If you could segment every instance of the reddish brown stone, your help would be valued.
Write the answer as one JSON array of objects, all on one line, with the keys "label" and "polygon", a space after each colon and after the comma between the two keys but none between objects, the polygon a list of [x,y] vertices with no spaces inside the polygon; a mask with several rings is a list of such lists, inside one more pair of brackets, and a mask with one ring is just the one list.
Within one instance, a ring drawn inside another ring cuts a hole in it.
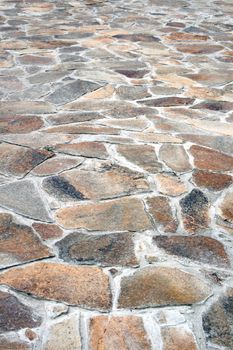
[{"label": "reddish brown stone", "polygon": [[12,215],[4,213],[0,213],[0,251],[1,259],[0,268],[19,264],[21,263],[35,260],[51,256],[52,254],[49,250],[47,246],[43,245],[38,238],[33,232],[30,227],[23,225],[16,224],[13,220]]},{"label": "reddish brown stone", "polygon": [[40,325],[42,321],[41,322],[41,317],[33,313],[31,309],[27,306],[23,304],[14,296],[8,293],[0,291],[0,333],[6,332],[15,331],[28,327],[36,327]]},{"label": "reddish brown stone", "polygon": [[106,201],[105,202],[88,204],[79,204],[74,206],[61,209],[57,211],[57,219],[60,224],[66,228],[83,228],[96,231],[126,231],[124,230],[133,231],[140,231],[150,229],[151,225],[149,220],[144,210],[143,203],[138,199],[125,197],[125,198]]},{"label": "reddish brown stone", "polygon": [[33,171],[32,170],[32,174],[39,176],[43,176],[52,175],[75,167],[79,165],[83,162],[83,158],[73,157],[57,156],[42,163],[35,167]]},{"label": "reddish brown stone", "polygon": [[121,290],[119,300],[119,308],[143,308],[159,306],[174,305],[192,304],[200,302],[207,298],[211,291],[208,285],[202,280],[191,274],[185,272],[176,268],[164,267],[147,267],[135,272],[132,276],[124,277],[121,283]]},{"label": "reddish brown stone", "polygon": [[165,236],[155,236],[154,240],[158,247],[164,249],[168,253],[179,256],[191,259],[197,261],[201,263],[206,263],[215,265],[220,266],[229,266],[229,259],[226,253],[223,245],[218,241],[214,239],[209,237],[199,236],[185,237],[187,236],[173,236],[169,237]]},{"label": "reddish brown stone", "polygon": [[233,180],[232,176],[226,174],[209,172],[207,171],[203,171],[195,170],[193,174],[193,179],[197,186],[204,187],[210,190],[218,191],[222,190],[230,185],[233,181]]},{"label": "reddish brown stone", "polygon": [[183,224],[186,231],[191,233],[200,231],[206,229],[208,226],[210,221],[209,214],[209,202],[207,197],[198,189],[193,189],[190,193],[180,200],[181,211],[182,211]]},{"label": "reddish brown stone", "polygon": [[190,152],[194,158],[194,162],[195,166],[199,169],[206,170],[220,171],[218,170],[224,171],[228,171],[233,169],[233,157],[227,155],[211,149],[195,145],[190,147]]},{"label": "reddish brown stone", "polygon": [[28,329],[25,330],[25,336],[31,341],[32,341],[37,338],[37,334],[32,330],[28,328]]},{"label": "reddish brown stone", "polygon": [[1,116],[0,125],[0,134],[11,133],[21,134],[22,133],[26,133],[39,129],[43,126],[43,122],[40,117],[34,116]]},{"label": "reddish brown stone", "polygon": [[195,44],[191,44],[193,45],[180,45],[175,48],[178,50],[178,51],[190,54],[211,54],[215,52],[219,51],[223,49],[223,46],[219,45]]},{"label": "reddish brown stone", "polygon": [[138,350],[151,350],[152,346],[144,328],[143,322],[141,317],[135,316],[98,316],[92,318],[90,322],[90,350],[127,350],[131,349]]},{"label": "reddish brown stone", "polygon": [[108,158],[108,154],[105,145],[101,143],[97,142],[78,142],[80,143],[66,144],[57,144],[55,148],[56,152],[72,155],[82,156],[86,157],[104,159]]},{"label": "reddish brown stone", "polygon": [[95,267],[79,266],[64,265],[60,263],[48,263],[39,262],[19,268],[13,268],[0,274],[0,283],[8,286],[20,291],[31,294],[36,297],[52,300],[62,301],[69,304],[92,309],[108,310],[111,304],[111,295],[109,283],[107,275],[99,268]]},{"label": "reddish brown stone", "polygon": [[167,40],[170,41],[204,41],[208,40],[209,37],[206,35],[195,34],[179,32],[173,32],[175,33],[170,33],[170,34],[166,36],[166,42]]},{"label": "reddish brown stone", "polygon": [[0,350],[30,350],[31,348],[30,344],[23,341],[19,339],[8,339],[4,337],[0,337]]},{"label": "reddish brown stone", "polygon": [[36,150],[28,148],[10,144],[0,144],[0,173],[7,175],[12,175],[17,177],[21,177],[26,174],[36,166],[44,161],[49,158],[53,156],[53,153],[46,150]]},{"label": "reddish brown stone", "polygon": [[163,342],[163,349],[166,350],[198,350],[197,344],[193,334],[187,326],[177,326],[173,327],[163,327],[161,331]]},{"label": "reddish brown stone", "polygon": [[177,227],[178,223],[172,212],[172,211],[169,200],[167,197],[159,196],[155,196],[157,197],[152,197],[147,199],[148,210],[150,214],[154,220],[157,224],[162,226],[162,230],[164,230],[164,232],[176,232]]},{"label": "reddish brown stone", "polygon": [[32,224],[32,226],[41,237],[43,240],[54,239],[62,237],[63,232],[59,226],[52,224],[36,223],[36,222]]},{"label": "reddish brown stone", "polygon": [[192,108],[197,109],[205,109],[214,111],[227,112],[232,110],[233,108],[233,104],[232,102],[224,101],[220,101],[211,100],[203,102],[202,102],[193,106]]}]

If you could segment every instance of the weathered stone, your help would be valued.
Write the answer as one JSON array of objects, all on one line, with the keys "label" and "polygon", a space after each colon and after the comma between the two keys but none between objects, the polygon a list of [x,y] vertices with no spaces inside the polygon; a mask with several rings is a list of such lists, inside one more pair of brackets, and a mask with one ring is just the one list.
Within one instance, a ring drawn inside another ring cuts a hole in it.
[{"label": "weathered stone", "polygon": [[52,300],[62,301],[71,305],[76,305],[90,309],[108,310],[111,304],[111,296],[108,278],[100,268],[83,266],[85,267],[65,265],[58,263],[39,262],[19,268],[13,268],[0,274],[0,283],[8,286],[20,291],[31,294],[36,297]]},{"label": "weathered stone", "polygon": [[159,159],[165,162],[165,164],[173,170],[177,172],[185,172],[190,170],[191,169],[191,165],[190,165],[188,156],[183,146],[179,145],[162,145],[159,152]]},{"label": "weathered stone", "polygon": [[188,105],[193,104],[193,103],[195,100],[191,98],[177,97],[173,97],[173,96],[171,97],[165,97],[154,99],[150,99],[137,101],[137,102],[142,103],[148,106],[155,107],[164,107]]},{"label": "weathered stone", "polygon": [[30,350],[31,348],[30,344],[27,342],[20,340],[17,336],[17,339],[8,339],[4,337],[0,336],[0,350]]},{"label": "weathered stone", "polygon": [[154,173],[155,173],[161,170],[162,166],[158,161],[155,151],[154,147],[145,145],[118,145],[117,150],[121,156],[125,157],[127,160],[149,172]]},{"label": "weathered stone", "polygon": [[204,187],[210,190],[219,191],[224,189],[232,184],[233,180],[232,176],[226,174],[209,172],[207,171],[196,170],[193,174],[193,179],[196,185],[202,187]]},{"label": "weathered stone", "polygon": [[184,53],[193,54],[210,54],[214,53],[223,49],[223,46],[219,45],[195,44],[191,44],[193,45],[180,45],[176,47],[177,50]]},{"label": "weathered stone", "polygon": [[69,200],[96,199],[94,200],[103,199],[107,199],[130,194],[144,192],[149,190],[149,186],[142,174],[128,170],[127,168],[113,166],[112,168],[102,169],[98,171],[79,170],[77,169],[64,172],[59,176],[55,176],[47,178],[43,181],[43,187],[49,194],[54,196],[61,200]]},{"label": "weathered stone", "polygon": [[233,191],[230,189],[231,190],[227,191],[220,203],[218,210],[218,213],[221,218],[225,221],[231,223],[233,223]]},{"label": "weathered stone", "polygon": [[114,127],[125,130],[140,131],[144,130],[148,125],[148,122],[142,119],[132,118],[122,119],[118,120],[111,118],[113,119],[101,119],[97,122],[99,123],[108,126]]},{"label": "weathered stone", "polygon": [[232,289],[228,289],[225,295],[219,298],[219,300],[213,303],[209,308],[203,315],[203,327],[206,334],[206,339],[213,344],[218,346],[222,346],[225,348],[230,350],[233,346],[233,294]]},{"label": "weathered stone", "polygon": [[88,157],[93,158],[105,159],[109,156],[108,155],[105,145],[101,143],[97,142],[90,142],[86,141],[88,142],[82,142],[70,144],[57,144],[55,148],[56,151],[62,153],[72,155]]},{"label": "weathered stone", "polygon": [[203,192],[198,189],[193,189],[190,193],[180,200],[181,211],[182,211],[183,224],[186,231],[191,233],[200,231],[205,229],[208,227],[210,219],[209,218],[209,203],[208,199]]},{"label": "weathered stone", "polygon": [[182,143],[182,141],[180,138],[173,136],[169,134],[163,134],[152,132],[143,133],[139,132],[129,132],[127,136],[132,138],[136,141],[147,143]]},{"label": "weathered stone", "polygon": [[205,281],[191,274],[175,268],[165,267],[147,267],[137,271],[137,272],[130,276],[122,278],[121,286],[121,290],[119,298],[119,308],[143,308],[159,306],[192,304],[201,302],[209,296],[211,290]]},{"label": "weathered stone", "polygon": [[166,41],[172,41],[170,42],[177,41],[204,41],[208,40],[209,37],[206,35],[195,34],[179,32],[173,32],[175,33],[170,33],[170,34],[166,36]]},{"label": "weathered stone", "polygon": [[[0,333],[6,332],[15,331],[28,327],[36,327],[40,325],[42,321],[40,316],[34,314],[31,309],[27,306],[21,303],[14,295],[4,292],[0,291]],[[1,344],[0,347],[1,349]]]},{"label": "weathered stone", "polygon": [[134,251],[133,235],[130,233],[121,233],[101,235],[91,235],[76,233],[72,233],[57,243],[56,244],[59,250],[59,257],[65,261],[86,264],[100,264],[104,266],[114,265],[133,266],[138,264]]},{"label": "weathered stone", "polygon": [[33,182],[30,180],[20,180],[22,181],[15,182],[8,184],[0,186],[0,203],[2,207],[12,210],[19,214],[33,219],[47,222],[51,222],[51,219],[47,211],[44,203],[41,198],[39,193]]},{"label": "weathered stone", "polygon": [[199,146],[195,145],[190,147],[190,152],[194,158],[194,162],[195,166],[199,169],[205,170],[222,171],[228,171],[233,169],[233,157],[227,155],[214,150]]},{"label": "weathered stone", "polygon": [[210,100],[208,101],[202,102],[193,106],[192,108],[197,109],[205,109],[213,111],[227,112],[232,110],[233,108],[233,104],[232,102],[224,101],[220,101]]},{"label": "weathered stone", "polygon": [[81,80],[77,79],[77,80],[57,88],[54,92],[47,97],[48,101],[57,105],[64,104],[74,100],[85,94],[89,92],[97,89],[101,87],[101,85],[89,81]]},{"label": "weathered stone", "polygon": [[151,97],[151,95],[148,91],[144,86],[135,86],[121,85],[120,87],[116,89],[116,94],[122,99],[131,100],[142,99],[147,97]]},{"label": "weathered stone", "polygon": [[33,171],[32,170],[32,174],[39,176],[44,176],[51,175],[62,172],[69,169],[76,167],[82,163],[83,162],[83,158],[73,157],[57,156],[57,157],[50,159],[35,167]]},{"label": "weathered stone", "polygon": [[198,236],[186,237],[188,236],[177,236],[166,237],[168,236],[155,236],[154,240],[158,247],[164,249],[166,252],[174,255],[183,257],[200,262],[219,266],[229,266],[229,259],[226,253],[223,245],[218,241],[210,237]]},{"label": "weathered stone", "polygon": [[11,114],[9,115],[29,114],[45,114],[54,112],[54,107],[50,104],[49,103],[40,101],[41,102],[23,101],[3,101],[1,102],[0,103],[0,113],[5,116]]},{"label": "weathered stone", "polygon": [[163,342],[163,349],[166,350],[198,350],[198,348],[194,335],[188,327],[184,325],[184,326],[180,325],[182,326],[170,327],[163,327],[161,331]]},{"label": "weathered stone", "polygon": [[117,135],[120,133],[119,129],[110,127],[91,125],[93,124],[67,124],[69,125],[56,126],[49,128],[45,130],[47,133],[51,133],[78,134],[98,134],[96,135],[102,134],[113,135]]},{"label": "weathered stone", "polygon": [[115,38],[123,40],[127,40],[135,42],[156,42],[160,41],[160,39],[152,35],[146,34],[119,34],[112,36]]},{"label": "weathered stone", "polygon": [[38,233],[43,240],[54,239],[60,238],[62,236],[63,232],[59,226],[52,224],[36,223],[36,222],[32,224],[33,229]]},{"label": "weathered stone", "polygon": [[79,328],[79,318],[75,315],[71,315],[60,322],[52,323],[48,330],[47,340],[43,346],[43,350],[77,350],[81,350],[81,338]]},{"label": "weathered stone", "polygon": [[186,186],[178,177],[170,175],[164,174],[158,174],[156,175],[155,176],[155,181],[159,192],[166,195],[173,196],[178,196],[188,191]]},{"label": "weathered stone", "polygon": [[18,57],[18,61],[22,64],[27,65],[49,65],[55,62],[51,59],[51,57],[43,56],[25,55]]},{"label": "weathered stone", "polygon": [[1,257],[0,268],[20,264],[24,262],[31,261],[51,256],[52,254],[46,246],[42,244],[38,238],[33,232],[30,227],[23,225],[18,224],[13,221],[12,215],[4,213],[0,213],[0,255]]},{"label": "weathered stone", "polygon": [[142,203],[138,198],[127,198],[117,199],[95,204],[79,204],[74,206],[61,209],[57,211],[57,219],[60,224],[66,228],[85,228],[89,230],[100,231],[122,231],[126,230],[131,231],[140,231],[150,229],[151,225],[149,219],[144,211],[144,207]]},{"label": "weathered stone", "polygon": [[6,175],[10,175],[18,177],[22,177],[32,170],[35,167],[39,164],[43,162],[47,159],[53,156],[53,153],[46,150],[36,150],[23,147],[15,145],[1,143],[0,146],[0,173]]},{"label": "weathered stone", "polygon": [[124,350],[132,349],[139,350],[151,350],[152,346],[146,332],[144,328],[143,322],[141,317],[135,316],[97,316],[90,319],[90,350],[99,350],[101,349],[106,350],[108,349],[115,350],[119,349]]},{"label": "weathered stone", "polygon": [[16,133],[21,134],[30,132],[36,130],[40,129],[43,125],[43,121],[39,117],[35,116],[1,116],[0,125],[0,133],[3,134],[11,133]]},{"label": "weathered stone", "polygon": [[176,232],[176,231],[178,224],[177,220],[174,216],[172,212],[172,210],[169,199],[166,197],[161,196],[157,196],[155,197],[151,197],[147,199],[148,210],[155,223],[158,224],[161,229],[165,232]]},{"label": "weathered stone", "polygon": [[64,113],[52,115],[48,117],[48,121],[53,125],[57,125],[74,123],[90,121],[102,118],[103,116],[97,112],[76,112],[78,113],[68,114],[64,114]]}]

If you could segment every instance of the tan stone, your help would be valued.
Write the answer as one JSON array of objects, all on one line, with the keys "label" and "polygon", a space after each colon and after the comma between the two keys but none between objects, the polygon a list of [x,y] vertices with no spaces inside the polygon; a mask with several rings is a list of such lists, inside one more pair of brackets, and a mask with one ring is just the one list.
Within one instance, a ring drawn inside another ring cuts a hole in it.
[{"label": "tan stone", "polygon": [[137,271],[131,276],[123,277],[121,284],[121,290],[119,298],[119,308],[143,308],[159,306],[174,305],[189,305],[200,302],[207,298],[210,294],[211,290],[205,281],[189,273],[183,271],[177,268],[163,267],[147,267]]},{"label": "tan stone", "polygon": [[128,133],[127,136],[132,138],[137,141],[148,143],[182,143],[182,140],[179,138],[168,134],[150,133],[144,133],[130,132],[132,133]]},{"label": "tan stone", "polygon": [[180,326],[170,327],[166,327],[162,328],[161,332],[163,340],[163,349],[166,350],[198,350],[197,344],[194,335],[188,327],[184,325],[185,326]]},{"label": "tan stone", "polygon": [[44,162],[33,169],[32,174],[39,176],[45,176],[54,174],[59,173],[68,169],[73,168],[81,164],[83,160],[82,158],[74,157],[57,156]]},{"label": "tan stone", "polygon": [[82,98],[87,99],[96,99],[111,98],[114,92],[114,87],[111,85],[109,84],[99,89],[89,93],[85,94]]},{"label": "tan stone", "polygon": [[173,32],[175,33],[171,33],[165,37],[165,40],[169,42],[178,41],[198,41],[204,41],[208,40],[209,37],[206,35],[194,34],[178,32]]},{"label": "tan stone", "polygon": [[108,155],[105,145],[101,143],[97,142],[90,142],[86,141],[82,142],[69,144],[64,143],[62,144],[57,144],[54,149],[58,152],[66,154],[74,155],[78,155],[86,157],[95,158],[105,159],[109,156]]},{"label": "tan stone", "polygon": [[233,223],[233,191],[231,190],[229,190],[225,195],[223,199],[222,199],[218,209],[218,212],[221,218],[225,221],[230,222],[228,223]]},{"label": "tan stone", "polygon": [[98,267],[94,267],[65,265],[60,263],[39,262],[19,268],[13,268],[0,274],[0,283],[6,285],[22,292],[28,293],[38,298],[43,298],[49,300],[53,300],[62,301],[71,305],[76,305],[90,309],[108,310],[111,304],[111,295],[109,283],[107,275]]},{"label": "tan stone", "polygon": [[64,228],[83,228],[96,231],[122,231],[126,230],[133,231],[140,231],[150,229],[151,225],[149,219],[144,211],[144,207],[142,203],[138,198],[126,198],[111,200],[95,204],[79,204],[74,206],[61,209],[57,211],[57,220]]},{"label": "tan stone", "polygon": [[99,135],[100,134],[115,135],[119,134],[119,130],[116,128],[107,127],[103,126],[98,126],[90,124],[91,125],[77,124],[67,124],[69,125],[64,125],[51,127],[44,130],[44,131],[48,133],[52,133],[77,134],[95,134]]},{"label": "tan stone", "polygon": [[186,192],[187,192],[187,187],[178,177],[170,175],[162,174],[159,174],[155,175],[155,181],[157,185],[158,191],[163,194],[171,196],[178,196]]},{"label": "tan stone", "polygon": [[46,341],[42,348],[44,350],[81,350],[81,337],[79,331],[79,318],[75,315],[70,315],[63,320],[59,322],[53,322],[50,326],[48,330],[47,340]]},{"label": "tan stone", "polygon": [[165,162],[165,164],[173,170],[177,172],[183,172],[191,170],[191,165],[190,165],[188,156],[183,146],[179,145],[162,145],[159,152],[159,159]]},{"label": "tan stone", "polygon": [[99,316],[91,318],[90,323],[90,350],[127,350],[131,349],[138,350],[151,350],[152,346],[149,340],[145,330],[143,324],[142,318],[137,316]]}]

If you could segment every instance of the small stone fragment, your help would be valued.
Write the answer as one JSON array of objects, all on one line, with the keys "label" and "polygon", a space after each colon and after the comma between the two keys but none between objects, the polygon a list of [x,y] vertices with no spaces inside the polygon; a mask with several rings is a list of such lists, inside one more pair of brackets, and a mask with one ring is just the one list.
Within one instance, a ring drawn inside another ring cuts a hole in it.
[{"label": "small stone fragment", "polygon": [[166,165],[176,172],[185,172],[191,170],[191,165],[190,165],[188,156],[183,146],[179,145],[162,145],[159,152],[159,160],[164,161]]},{"label": "small stone fragment", "polygon": [[135,255],[134,248],[133,235],[130,233],[121,233],[101,235],[92,235],[77,233],[72,233],[57,243],[56,244],[59,250],[59,257],[65,261],[70,262],[74,262],[82,264],[99,264],[103,266],[117,265],[130,266],[134,266],[138,263]]},{"label": "small stone fragment", "polygon": [[214,265],[219,266],[229,266],[229,259],[226,253],[223,245],[218,241],[214,239],[209,237],[199,236],[177,236],[166,237],[168,236],[155,236],[153,239],[158,247],[164,249],[167,253],[191,259],[197,261],[201,263],[205,263]]},{"label": "small stone fragment", "polygon": [[211,290],[205,281],[191,274],[175,268],[165,267],[147,267],[137,271],[131,276],[123,277],[121,284],[121,292],[119,298],[119,308],[143,308],[161,306],[183,305],[187,304],[189,305],[201,302],[209,296]]},{"label": "small stone fragment", "polygon": [[108,277],[100,268],[92,266],[75,266],[58,263],[39,262],[19,268],[13,268],[0,274],[0,283],[6,285],[15,289],[32,295],[38,298],[43,298],[49,300],[57,300],[72,305],[77,305],[85,308],[92,309],[109,310],[111,303],[111,295]]},{"label": "small stone fragment", "polygon": [[160,228],[166,232],[176,232],[178,224],[177,220],[174,216],[172,212],[172,210],[169,199],[166,197],[161,196],[157,196],[155,197],[151,197],[146,200],[148,206],[148,210],[150,214],[154,220],[157,224],[162,226],[162,228]]},{"label": "small stone fragment", "polygon": [[61,209],[57,211],[57,220],[63,227],[72,229],[77,228],[83,228],[94,231],[108,231],[112,232],[127,231],[139,231],[151,229],[151,224],[144,210],[143,203],[138,199],[125,197],[125,198],[106,201],[105,202],[88,204],[81,204]]},{"label": "small stone fragment", "polygon": [[190,147],[190,152],[194,158],[194,163],[197,168],[202,170],[223,171],[229,171],[233,169],[233,157],[227,155],[217,151],[211,149],[196,145]]},{"label": "small stone fragment", "polygon": [[180,200],[181,211],[182,211],[183,224],[186,231],[191,233],[196,232],[203,230],[208,227],[210,219],[209,218],[209,203],[208,199],[203,192],[198,189],[193,189],[190,193]]},{"label": "small stone fragment", "polygon": [[25,336],[31,341],[32,341],[37,338],[37,334],[32,330],[28,328],[28,329],[25,330]]},{"label": "small stone fragment", "polygon": [[41,198],[39,193],[34,184],[31,180],[20,180],[22,181],[14,182],[0,186],[0,203],[2,207],[12,210],[21,215],[37,220],[48,222],[52,221],[47,211],[44,203]]},{"label": "small stone fragment", "polygon": [[[34,314],[31,309],[27,306],[21,303],[15,296],[5,292],[0,291],[0,333],[6,332],[17,331],[24,328],[29,327],[38,327],[42,321],[40,316]],[[0,347],[1,350],[1,344]]]},{"label": "small stone fragment", "polygon": [[193,179],[196,185],[202,187],[204,187],[210,190],[216,191],[220,191],[229,186],[232,184],[233,180],[232,176],[230,175],[219,173],[207,172],[209,171],[196,170],[193,174]]},{"label": "small stone fragment", "polygon": [[90,350],[101,350],[99,349],[108,350],[127,350],[131,349],[140,350],[151,350],[152,346],[146,332],[144,328],[143,322],[141,317],[135,316],[97,316],[90,319]]},{"label": "small stone fragment", "polygon": [[211,343],[218,346],[222,346],[229,350],[233,348],[233,293],[232,289],[228,289],[226,293],[210,306],[210,308],[204,313],[203,318],[203,327],[206,334],[206,340]]},{"label": "small stone fragment", "polygon": [[67,317],[62,321],[52,323],[48,330],[47,340],[46,340],[42,350],[81,350],[81,338],[79,328],[79,318],[75,315],[71,315]]},{"label": "small stone fragment", "polygon": [[188,327],[184,325],[184,326],[180,325],[182,326],[168,327],[163,327],[161,331],[162,335],[163,343],[163,349],[166,350],[198,350],[197,344],[194,335]]}]

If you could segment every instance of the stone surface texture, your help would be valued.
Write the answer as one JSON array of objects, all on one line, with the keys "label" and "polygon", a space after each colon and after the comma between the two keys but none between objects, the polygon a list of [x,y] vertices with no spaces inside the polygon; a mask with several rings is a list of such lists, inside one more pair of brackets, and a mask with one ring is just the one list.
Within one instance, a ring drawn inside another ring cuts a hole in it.
[{"label": "stone surface texture", "polygon": [[189,0],[23,0],[0,0],[0,333],[0,350],[233,350],[233,271],[233,47],[232,0],[217,1]]}]

